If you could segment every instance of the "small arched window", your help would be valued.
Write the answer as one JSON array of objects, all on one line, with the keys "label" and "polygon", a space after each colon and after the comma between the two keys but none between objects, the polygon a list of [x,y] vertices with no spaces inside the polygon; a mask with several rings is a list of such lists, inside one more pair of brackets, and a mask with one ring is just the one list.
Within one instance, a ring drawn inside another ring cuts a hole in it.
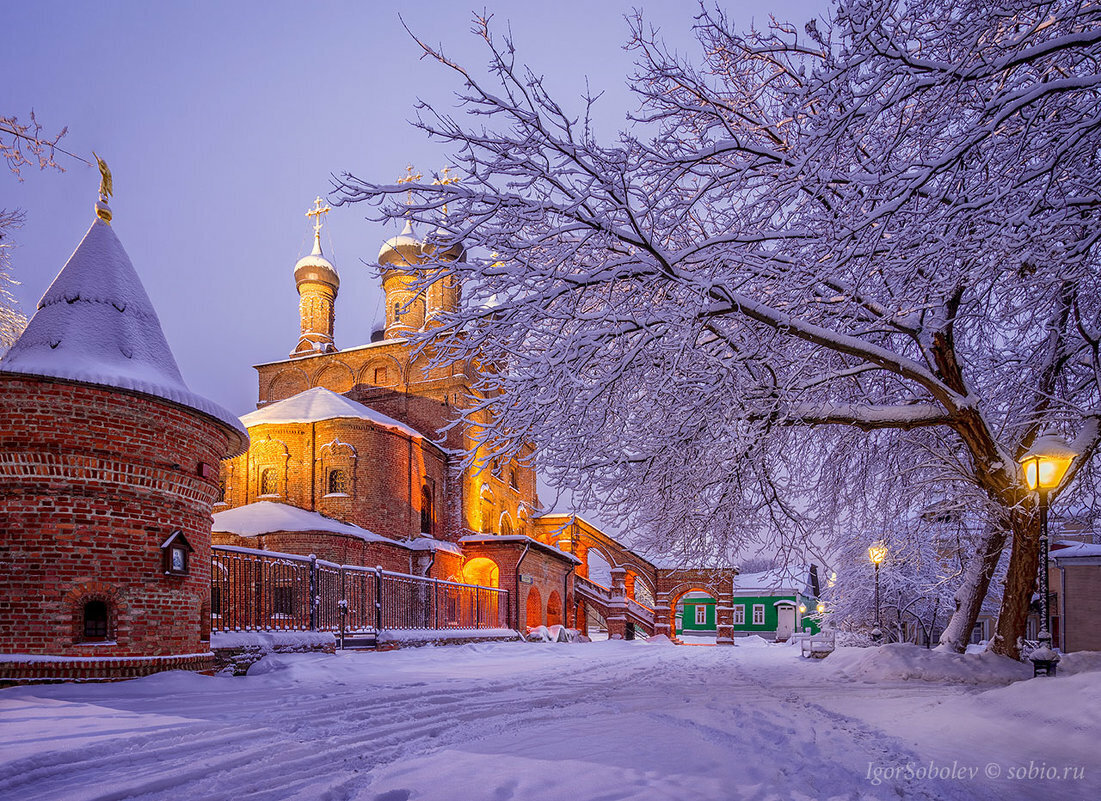
[{"label": "small arched window", "polygon": [[513,467],[510,470],[510,486],[514,489],[519,489],[519,472],[517,468]]},{"label": "small arched window", "polygon": [[260,495],[278,495],[278,480],[276,468],[266,468],[261,471],[260,490]]},{"label": "small arched window", "polygon": [[108,633],[108,608],[106,602],[99,600],[92,600],[85,603],[83,609],[83,641],[103,641],[107,639]]},{"label": "small arched window", "polygon": [[507,516],[502,516],[500,524],[500,534],[504,536],[508,536],[512,534],[512,528],[510,520]]},{"label": "small arched window", "polygon": [[216,503],[225,503],[226,496],[227,490],[227,486],[225,481],[219,481],[217,497]]},{"label": "small arched window", "polygon": [[421,507],[421,532],[429,536],[434,536],[433,523],[434,515],[432,491],[430,487],[425,486],[422,488]]},{"label": "small arched window", "polygon": [[328,474],[328,478],[327,493],[331,495],[337,494],[344,495],[348,494],[348,488],[347,473],[341,469],[331,469]]}]

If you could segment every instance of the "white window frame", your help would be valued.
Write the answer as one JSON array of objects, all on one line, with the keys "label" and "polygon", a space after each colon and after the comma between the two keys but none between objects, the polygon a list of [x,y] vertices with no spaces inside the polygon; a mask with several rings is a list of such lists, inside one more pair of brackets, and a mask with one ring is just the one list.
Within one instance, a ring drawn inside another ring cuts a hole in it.
[{"label": "white window frame", "polygon": [[765,608],[764,604],[753,604],[753,625],[757,626],[765,624]]},{"label": "white window frame", "polygon": [[707,612],[706,605],[702,604],[698,604],[695,608],[695,621],[696,625],[706,625],[707,621]]},{"label": "white window frame", "polygon": [[734,619],[733,621],[734,625],[745,625],[745,604],[742,604],[734,606]]}]

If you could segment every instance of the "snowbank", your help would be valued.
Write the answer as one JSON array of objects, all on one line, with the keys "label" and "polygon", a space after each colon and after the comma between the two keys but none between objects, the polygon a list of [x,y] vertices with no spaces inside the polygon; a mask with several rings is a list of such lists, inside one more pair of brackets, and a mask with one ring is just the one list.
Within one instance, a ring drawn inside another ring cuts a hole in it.
[{"label": "snowbank", "polygon": [[335,645],[335,636],[328,632],[304,631],[242,631],[240,632],[212,632],[211,637],[211,649],[261,648],[272,650],[279,648],[311,648]]},{"label": "snowbank", "polygon": [[926,649],[910,643],[893,643],[874,648],[841,647],[825,658],[824,665],[839,677],[870,682],[917,680],[969,684],[1008,683],[1029,678],[1032,674],[1031,666],[988,652],[973,654],[960,654]]},{"label": "snowbank", "polygon": [[392,630],[382,631],[377,638],[379,643],[423,643],[453,640],[478,639],[513,639],[517,638],[517,632],[511,629],[503,628],[461,628],[441,630]]},{"label": "snowbank", "polygon": [[1057,669],[1057,675],[1070,675],[1101,670],[1101,652],[1091,651],[1081,651],[1062,655]]}]

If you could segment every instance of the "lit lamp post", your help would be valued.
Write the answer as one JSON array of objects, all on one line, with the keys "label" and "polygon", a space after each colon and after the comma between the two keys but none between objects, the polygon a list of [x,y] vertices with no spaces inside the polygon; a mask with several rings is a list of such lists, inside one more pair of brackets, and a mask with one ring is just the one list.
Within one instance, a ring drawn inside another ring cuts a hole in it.
[{"label": "lit lamp post", "polygon": [[880,600],[879,577],[879,567],[886,557],[887,553],[887,548],[882,545],[874,545],[869,547],[868,554],[870,561],[874,564],[875,570],[875,626],[872,632],[873,637],[877,642],[882,635],[880,624]]},{"label": "lit lamp post", "polygon": [[1059,656],[1052,648],[1048,577],[1049,540],[1048,527],[1049,493],[1059,487],[1071,464],[1078,454],[1056,435],[1045,435],[1037,438],[1030,449],[1020,458],[1028,488],[1039,493],[1040,531],[1039,595],[1040,603],[1040,629],[1038,635],[1039,647],[1029,656],[1034,665],[1034,675],[1055,675]]}]

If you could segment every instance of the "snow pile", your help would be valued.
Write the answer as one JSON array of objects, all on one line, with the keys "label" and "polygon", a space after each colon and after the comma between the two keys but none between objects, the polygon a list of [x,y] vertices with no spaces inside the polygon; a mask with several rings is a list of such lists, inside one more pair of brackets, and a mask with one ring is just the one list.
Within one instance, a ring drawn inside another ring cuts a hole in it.
[{"label": "snow pile", "polygon": [[362,419],[381,427],[399,432],[418,440],[422,439],[421,433],[401,422],[348,398],[321,387],[315,387],[242,416],[239,421],[247,427],[265,424],[310,423],[339,418]]},{"label": "snow pile", "polygon": [[378,643],[415,643],[424,644],[434,642],[445,642],[451,640],[478,639],[515,639],[519,636],[516,631],[506,628],[455,628],[457,629],[385,630],[378,634]]},{"label": "snow pile", "polygon": [[735,646],[760,647],[766,647],[776,644],[756,634],[752,634],[744,637],[739,637],[735,639]]},{"label": "snow pile", "polygon": [[1081,651],[1062,655],[1057,668],[1057,675],[1071,675],[1101,670],[1101,652],[1093,651]]},{"label": "snow pile", "polygon": [[908,643],[894,643],[875,648],[841,647],[825,658],[825,663],[838,677],[872,682],[916,680],[968,684],[1007,683],[1029,678],[1032,674],[1032,666],[989,652],[974,654],[958,654],[946,651],[930,650]]},{"label": "snow pile", "polygon": [[577,629],[569,629],[559,624],[548,626],[527,627],[526,638],[528,642],[581,642],[581,636]]},{"label": "snow pile", "polygon": [[97,218],[39,302],[37,310],[21,336],[0,361],[0,371],[66,379],[96,385],[129,390],[164,399],[195,409],[226,424],[238,433],[231,457],[247,448],[247,434],[235,416],[217,404],[194,393],[187,387],[165,338],[155,310],[123,246],[109,224]]},{"label": "snow pile", "polygon": [[278,648],[312,648],[336,645],[334,635],[329,632],[305,631],[240,631],[236,632],[212,632],[211,637],[211,649],[257,648],[268,650],[274,650]]},{"label": "snow pile", "polygon": [[1053,678],[1041,677],[984,692],[973,698],[978,709],[998,710],[998,715],[1015,718],[1019,727],[1037,729],[1041,727],[1051,727],[1056,741],[1075,731],[1080,732],[1095,730],[1098,724],[1097,710],[1101,708],[1101,673],[1094,671],[1070,676]]},{"label": "snow pile", "polygon": [[378,541],[393,542],[387,538],[355,525],[341,522],[317,513],[285,504],[266,501],[258,501],[253,503],[219,512],[213,515],[213,532],[234,534],[239,536],[248,537],[283,531],[321,531],[349,535],[368,541]]},{"label": "snow pile", "polygon": [[646,638],[646,643],[662,646],[669,645],[673,645],[671,639],[667,636],[663,634],[659,634]]}]

